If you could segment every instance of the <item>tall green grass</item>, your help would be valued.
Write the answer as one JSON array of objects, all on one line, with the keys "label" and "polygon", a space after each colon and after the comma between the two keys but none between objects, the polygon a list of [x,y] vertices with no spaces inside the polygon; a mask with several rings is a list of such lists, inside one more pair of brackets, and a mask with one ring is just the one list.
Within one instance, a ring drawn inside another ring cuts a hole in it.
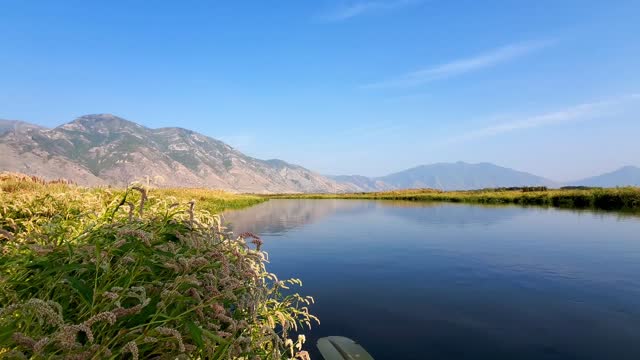
[{"label": "tall green grass", "polygon": [[298,279],[280,280],[266,269],[267,254],[261,251],[262,240],[253,234],[233,235],[221,225],[219,217],[201,207],[217,212],[226,207],[238,207],[264,200],[256,197],[192,190],[185,191],[134,189],[88,189],[66,184],[49,184],[6,176],[0,180],[0,358],[121,359],[165,359],[188,358],[213,359],[305,359],[309,356],[302,348],[305,338],[296,334],[301,326],[309,327],[316,319],[307,309],[312,300],[287,289],[292,285],[302,285]]}]

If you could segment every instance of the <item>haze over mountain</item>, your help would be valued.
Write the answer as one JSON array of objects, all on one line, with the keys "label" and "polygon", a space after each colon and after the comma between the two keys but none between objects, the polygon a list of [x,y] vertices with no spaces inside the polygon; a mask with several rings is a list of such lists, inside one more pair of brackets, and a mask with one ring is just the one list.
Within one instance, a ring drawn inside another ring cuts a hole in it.
[{"label": "haze over mountain", "polygon": [[341,184],[299,166],[287,163],[281,160],[260,160],[245,155],[222,142],[189,130],[178,128],[151,129],[109,114],[83,116],[71,122],[52,129],[45,129],[37,126],[7,121],[0,124],[5,129],[0,136],[0,170],[19,172],[51,178],[66,178],[84,185],[124,185],[132,181],[149,179],[164,186],[199,187],[217,188],[243,192],[341,192],[353,190],[350,186]]},{"label": "haze over mountain", "polygon": [[471,164],[463,162],[455,163],[441,163],[419,166],[385,176],[371,178],[357,175],[343,176],[330,176],[335,180],[353,188],[358,188],[362,191],[379,191],[412,188],[431,188],[445,190],[466,190],[501,187],[536,186],[545,186],[553,188],[564,186],[616,187],[619,186],[640,186],[640,168],[633,166],[626,166],[608,173],[571,182],[558,182],[528,173],[507,168],[488,163]]},{"label": "haze over mountain", "polygon": [[41,128],[40,126],[21,121],[17,120],[10,120],[0,119],[0,135],[1,135],[9,131],[22,131],[26,130],[30,128]]},{"label": "haze over mountain", "polygon": [[347,184],[355,188],[359,191],[378,191],[395,189],[395,187],[388,184],[378,179],[381,178],[370,178],[365,176],[357,175],[336,175],[332,176],[327,176],[340,183]]},{"label": "haze over mountain", "polygon": [[428,165],[423,165],[381,177],[371,178],[356,176],[337,176],[332,178],[358,187],[367,186],[367,190],[380,190],[414,188],[431,188],[445,190],[463,190],[502,187],[527,186],[558,186],[555,182],[529,173],[518,171],[488,163],[471,164],[462,162],[454,163],[440,163]]},{"label": "haze over mountain", "polygon": [[276,159],[262,160],[247,156],[223,142],[189,130],[174,127],[151,129],[110,114],[85,115],[69,123],[50,129],[16,120],[0,120],[0,171],[13,171],[50,178],[65,178],[83,185],[111,185],[122,186],[134,181],[148,181],[159,186],[216,188],[242,192],[355,192],[415,188],[431,188],[445,190],[463,190],[502,187],[529,186],[558,187],[564,185],[577,185],[611,187],[629,185],[640,185],[640,168],[628,166],[613,172],[569,183],[560,183],[532,174],[487,163],[472,164],[463,162],[423,165],[381,177],[368,177],[356,175],[324,176],[297,165]]},{"label": "haze over mountain", "polygon": [[528,173],[502,167],[489,163],[470,164],[462,162],[454,163],[440,163],[420,166],[382,177],[380,180],[397,188],[432,188],[444,190],[461,190],[517,186],[554,186],[553,181]]},{"label": "haze over mountain", "polygon": [[600,175],[572,182],[568,185],[583,186],[604,187],[627,186],[640,186],[640,168],[633,166],[626,166],[617,170]]}]

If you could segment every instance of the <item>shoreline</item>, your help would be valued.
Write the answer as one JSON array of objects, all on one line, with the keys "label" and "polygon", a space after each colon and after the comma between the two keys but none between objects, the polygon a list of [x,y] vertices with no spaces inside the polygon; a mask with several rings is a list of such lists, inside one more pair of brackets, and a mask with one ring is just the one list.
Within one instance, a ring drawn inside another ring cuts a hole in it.
[{"label": "shoreline", "polygon": [[501,205],[513,204],[527,206],[538,206],[560,208],[605,210],[612,211],[640,211],[640,187],[624,187],[620,188],[561,189],[552,189],[546,190],[523,188],[517,190],[509,189],[496,189],[457,191],[444,191],[428,189],[413,189],[381,192],[330,194],[284,194],[254,195],[269,199],[351,199],[374,200],[398,200],[428,202],[444,202],[478,204]]}]

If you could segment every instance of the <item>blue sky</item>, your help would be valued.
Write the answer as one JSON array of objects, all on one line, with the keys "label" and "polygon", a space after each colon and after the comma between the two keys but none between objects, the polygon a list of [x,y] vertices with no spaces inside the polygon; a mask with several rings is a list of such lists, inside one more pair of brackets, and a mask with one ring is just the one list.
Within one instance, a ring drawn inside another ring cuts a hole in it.
[{"label": "blue sky", "polygon": [[112,113],[150,127],[177,126],[188,128],[225,141],[248,154],[261,158],[280,158],[326,174],[382,175],[421,164],[452,161],[491,162],[559,180],[575,179],[627,165],[640,165],[640,2],[636,1],[515,1],[369,0],[357,1],[52,1],[0,0],[0,118],[19,119],[53,127],[88,113]]}]

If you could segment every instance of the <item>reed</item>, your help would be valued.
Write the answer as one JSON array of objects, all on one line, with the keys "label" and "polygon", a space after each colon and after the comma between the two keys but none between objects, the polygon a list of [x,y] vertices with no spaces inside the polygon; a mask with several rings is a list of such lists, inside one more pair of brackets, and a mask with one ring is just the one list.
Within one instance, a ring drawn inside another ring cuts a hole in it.
[{"label": "reed", "polygon": [[513,204],[585,209],[640,211],[640,187],[624,187],[622,188],[556,189],[552,190],[541,188],[491,189],[468,191],[442,191],[431,189],[415,189],[380,192],[333,194],[283,194],[261,195],[266,198],[311,199],[368,199],[448,202],[490,204]]},{"label": "reed", "polygon": [[296,333],[317,320],[307,309],[314,299],[299,295],[288,287],[302,285],[298,279],[280,280],[266,269],[267,255],[259,249],[263,241],[253,234],[235,235],[225,229],[218,216],[212,212],[228,207],[239,207],[265,200],[257,197],[199,190],[153,190],[139,186],[127,189],[90,189],[64,183],[52,183],[6,175],[0,181],[0,358],[118,359],[122,358],[279,359],[307,358],[308,354],[303,349],[304,337]]}]

